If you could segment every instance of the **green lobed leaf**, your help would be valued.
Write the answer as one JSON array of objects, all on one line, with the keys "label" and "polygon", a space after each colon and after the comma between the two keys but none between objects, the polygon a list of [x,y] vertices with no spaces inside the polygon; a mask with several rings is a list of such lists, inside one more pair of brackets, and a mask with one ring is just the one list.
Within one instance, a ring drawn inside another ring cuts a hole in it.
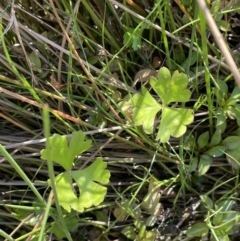
[{"label": "green lobed leaf", "polygon": [[188,78],[186,74],[175,71],[172,76],[170,72],[166,67],[162,67],[158,72],[157,79],[155,77],[151,77],[150,80],[150,84],[156,93],[158,94],[162,101],[163,105],[167,105],[172,102],[185,102],[189,100],[191,95],[191,91],[187,89],[188,83]]},{"label": "green lobed leaf", "polygon": [[209,229],[206,223],[200,222],[195,224],[194,224],[191,228],[187,230],[186,235],[189,237],[201,237],[205,235],[209,232]]},{"label": "green lobed leaf", "polygon": [[[62,173],[56,177],[56,186],[58,197],[59,202],[62,207],[69,212],[71,211],[71,208],[80,212],[82,212],[86,208],[99,205],[104,199],[108,189],[100,184],[108,184],[110,176],[110,171],[106,170],[107,164],[101,160],[103,158],[97,158],[91,165],[84,169],[70,172],[66,172]],[[75,193],[72,186],[72,179],[74,179],[79,189],[80,193],[79,198]]]},{"label": "green lobed leaf", "polygon": [[161,140],[162,143],[166,143],[169,140],[170,136],[177,138],[183,135],[186,131],[186,125],[188,125],[193,122],[193,115],[192,110],[188,109],[180,108],[173,108],[165,107],[162,112],[162,118],[160,124],[159,130],[156,138],[157,140]]},{"label": "green lobed leaf", "polygon": [[77,186],[79,187],[80,193],[79,202],[76,208],[78,208],[75,210],[82,210],[82,208],[88,208],[92,206],[96,206],[100,204],[104,199],[107,192],[107,188],[99,184],[108,184],[109,182],[110,174],[109,170],[105,169],[107,168],[107,163],[103,162],[102,158],[97,158],[91,165],[86,168],[82,170],[74,171],[72,173],[73,178],[76,182]]},{"label": "green lobed leaf", "polygon": [[84,141],[85,137],[85,134],[81,131],[76,131],[78,132],[73,132],[72,136],[69,142],[69,148],[68,145],[68,140],[66,136],[62,136],[58,134],[55,134],[48,139],[49,147],[49,149],[43,149],[41,152],[41,159],[46,160],[49,158],[53,161],[59,164],[66,170],[71,170],[72,168],[72,164],[76,155],[80,154],[85,151],[89,149],[91,146],[91,142],[90,140],[86,141]]},{"label": "green lobed leaf", "polygon": [[153,129],[156,113],[161,110],[161,105],[155,100],[144,86],[142,88],[142,94],[138,94],[134,95],[132,100],[133,108],[133,117],[134,121],[137,126],[142,125],[144,130],[147,134],[149,134],[153,133]]}]

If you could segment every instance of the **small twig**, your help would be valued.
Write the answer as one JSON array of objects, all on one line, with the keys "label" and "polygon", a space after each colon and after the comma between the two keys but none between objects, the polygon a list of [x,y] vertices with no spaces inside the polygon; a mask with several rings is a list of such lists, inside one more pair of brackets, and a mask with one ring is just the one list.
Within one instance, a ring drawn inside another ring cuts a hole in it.
[{"label": "small twig", "polygon": [[225,59],[229,67],[230,71],[231,71],[238,86],[240,86],[240,74],[235,62],[226,44],[224,39],[217,26],[204,0],[197,0],[198,4],[203,12],[209,27],[209,28],[213,35],[215,40]]},{"label": "small twig", "polygon": [[[4,147],[7,151],[7,149],[18,148],[18,147],[30,145],[44,143],[46,142],[46,138],[40,138],[42,139],[31,140],[18,143],[6,145]],[[112,131],[121,130],[123,129],[123,127],[117,126],[113,127],[112,127],[95,130],[89,131],[84,132],[85,135],[91,135],[99,133],[104,133]],[[69,138],[73,135],[71,134],[67,135],[64,135],[68,138]],[[127,127],[126,125],[125,127]]]}]

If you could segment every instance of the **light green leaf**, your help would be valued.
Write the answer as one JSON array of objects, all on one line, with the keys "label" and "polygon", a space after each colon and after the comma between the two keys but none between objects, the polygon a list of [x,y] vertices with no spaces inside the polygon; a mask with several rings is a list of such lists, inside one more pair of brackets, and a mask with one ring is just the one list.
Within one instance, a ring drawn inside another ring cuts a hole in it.
[{"label": "light green leaf", "polygon": [[55,134],[48,139],[48,148],[50,149],[43,149],[41,152],[41,159],[46,160],[49,158],[53,161],[59,164],[66,170],[71,170],[73,161],[77,154],[78,155],[87,150],[91,147],[91,142],[90,140],[86,141],[84,141],[85,137],[85,134],[81,131],[77,131],[79,132],[73,132],[72,136],[69,143],[69,148],[68,145],[68,140],[66,136],[62,136],[57,134]]},{"label": "light green leaf", "polygon": [[150,78],[150,83],[155,92],[158,94],[161,99],[163,104],[167,105],[172,102],[185,102],[189,100],[191,95],[191,91],[187,89],[188,83],[188,78],[186,74],[175,71],[172,76],[170,72],[166,67],[163,67],[159,70],[157,78],[153,77]]},{"label": "light green leaf", "polygon": [[[108,189],[100,184],[108,184],[110,176],[110,171],[106,170],[107,164],[101,160],[103,159],[98,157],[91,165],[84,169],[70,172],[66,172],[62,173],[56,177],[55,182],[56,180],[56,186],[58,197],[59,202],[62,207],[69,212],[71,211],[71,208],[80,212],[81,212],[86,208],[99,205],[104,199]],[[72,184],[72,178],[75,181],[79,189],[80,194],[78,198],[73,189]]]},{"label": "light green leaf", "polygon": [[69,147],[69,157],[67,158],[74,160],[75,157],[80,154],[84,152],[90,148],[91,148],[92,145],[92,141],[90,140],[86,140],[85,142],[85,134],[81,131],[77,131],[79,132],[73,132],[70,140]]},{"label": "light green leaf", "polygon": [[134,121],[137,126],[142,125],[144,130],[147,134],[151,134],[153,131],[154,122],[157,112],[161,110],[161,105],[157,103],[157,102],[151,95],[145,87],[143,85],[142,90],[142,94],[138,94],[134,95],[132,100],[133,106],[133,117]]},{"label": "light green leaf", "polygon": [[199,176],[204,175],[209,169],[212,163],[212,157],[211,157],[207,155],[201,155],[200,160],[198,166],[198,170]]},{"label": "light green leaf", "polygon": [[94,205],[95,206],[99,205],[104,199],[107,192],[107,188],[99,184],[108,184],[109,182],[110,174],[109,170],[105,169],[107,168],[107,163],[103,162],[102,158],[97,158],[90,166],[82,170],[74,171],[72,173],[73,178],[76,182],[76,183],[80,190],[80,193],[79,202],[77,206],[77,210],[81,210],[81,208],[88,208]]},{"label": "light green leaf", "polygon": [[166,143],[169,140],[170,136],[177,138],[183,135],[186,131],[186,125],[188,125],[193,122],[193,115],[192,110],[180,108],[173,108],[165,107],[162,112],[162,118],[160,124],[159,130],[156,139],[158,140],[160,139],[162,143]]},{"label": "light green leaf", "polygon": [[[60,204],[65,210],[69,212],[71,211],[71,207],[76,206],[77,206],[78,200],[78,199],[74,192],[73,193],[72,183],[72,179],[69,172],[64,172],[60,174],[55,178],[57,192],[58,198],[58,200]],[[82,211],[81,209],[80,211]],[[49,183],[50,185],[50,182]]]},{"label": "light green leaf", "polygon": [[195,224],[192,227],[186,231],[188,232],[186,233],[188,237],[201,237],[205,235],[209,232],[209,229],[206,223],[200,222]]}]

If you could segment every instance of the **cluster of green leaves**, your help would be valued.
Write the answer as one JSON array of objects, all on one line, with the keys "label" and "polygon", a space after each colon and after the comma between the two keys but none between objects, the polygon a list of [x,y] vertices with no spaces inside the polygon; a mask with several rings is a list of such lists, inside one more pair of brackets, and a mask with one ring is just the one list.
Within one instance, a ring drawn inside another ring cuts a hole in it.
[{"label": "cluster of green leaves", "polygon": [[240,105],[238,104],[238,100],[240,96],[240,91],[239,87],[235,87],[231,94],[228,93],[228,87],[226,83],[222,81],[217,81],[217,87],[212,91],[216,96],[218,106],[217,106],[215,110],[216,122],[216,127],[215,131],[211,137],[209,130],[203,133],[198,137],[196,141],[194,136],[188,132],[184,136],[184,143],[183,147],[184,149],[192,152],[191,156],[192,156],[190,165],[189,166],[189,172],[197,171],[199,175],[204,175],[209,169],[212,163],[213,159],[221,156],[225,155],[229,163],[233,168],[238,170],[240,165],[240,128],[230,134],[229,132],[227,137],[223,138],[227,126],[226,122],[228,118],[235,119],[237,120],[238,125],[240,125]]},{"label": "cluster of green leaves", "polygon": [[[158,216],[162,214],[162,205],[160,202],[161,193],[160,195],[159,189],[161,186],[170,185],[176,180],[176,178],[172,178],[160,181],[157,180],[153,177],[149,178],[148,191],[143,199],[141,204],[139,205],[134,201],[136,200],[121,199],[121,201],[118,205],[117,212],[115,212],[116,219],[123,221],[130,215],[134,220],[133,225],[129,225],[124,228],[121,232],[123,234],[130,240],[139,241],[145,240],[146,241],[155,241],[159,235],[157,230],[153,229],[152,231],[147,229],[154,226],[158,220]],[[144,217],[143,214],[144,214],[149,217]]]},{"label": "cluster of green leaves", "polygon": [[218,106],[215,112],[215,114],[217,118],[217,126],[218,126],[224,123],[227,119],[228,118],[234,118],[236,119],[239,126],[240,126],[240,104],[238,104],[238,101],[240,97],[240,89],[239,87],[235,87],[232,93],[229,95],[228,85],[223,81],[217,81],[217,87],[215,87],[213,91],[215,95],[217,100]]},{"label": "cluster of green leaves", "polygon": [[225,124],[218,127],[217,128],[211,138],[209,131],[204,132],[198,137],[196,143],[194,136],[188,133],[186,133],[184,137],[185,141],[183,146],[185,150],[188,150],[192,152],[192,156],[191,161],[189,167],[189,172],[197,171],[199,176],[204,175],[208,171],[212,164],[213,159],[221,156],[226,155],[228,161],[231,166],[235,169],[239,169],[240,165],[240,129],[223,139],[222,136],[225,130],[226,126]]},{"label": "cluster of green leaves", "polygon": [[[109,183],[110,172],[106,169],[107,165],[101,158],[97,158],[90,166],[82,170],[71,170],[76,156],[89,149],[92,145],[90,140],[85,140],[85,134],[81,131],[73,132],[71,139],[68,141],[67,137],[55,134],[49,138],[49,146],[41,151],[41,158],[46,161],[51,160],[61,165],[65,170],[65,172],[61,173],[55,177],[56,188],[59,202],[62,207],[69,212],[73,209],[81,213],[86,208],[99,205],[104,199],[107,192],[107,188],[101,185]],[[80,195],[76,195],[73,185],[73,180],[74,180],[79,190]]]},{"label": "cluster of green leaves", "polygon": [[229,31],[230,27],[230,22],[224,18],[224,13],[231,11],[232,9],[236,9],[240,7],[240,2],[238,1],[231,0],[227,2],[224,4],[223,5],[222,0],[215,0],[217,1],[213,1],[213,3],[210,9],[212,15],[216,23],[219,28],[220,29],[225,32]]},{"label": "cluster of green leaves", "polygon": [[214,204],[212,200],[206,195],[200,196],[205,207],[208,211],[206,218],[206,222],[199,222],[190,227],[190,228],[187,232],[187,237],[202,237],[206,236],[211,231],[211,241],[215,241],[220,240],[229,241],[229,235],[233,235],[238,233],[239,227],[240,212],[232,210],[234,205],[234,200],[221,200]]},{"label": "cluster of green leaves", "polygon": [[[156,136],[156,140],[160,140],[162,143],[166,143],[169,139],[171,135],[172,136],[177,138],[183,135],[186,131],[186,126],[193,122],[193,112],[191,109],[183,108],[176,108],[168,105],[173,102],[185,102],[189,101],[191,94],[190,90],[187,89],[188,83],[188,78],[186,74],[175,71],[172,76],[170,72],[166,67],[163,67],[158,71],[157,78],[153,77],[150,78],[150,84],[154,91],[161,98],[161,103],[155,99],[151,93],[143,85],[140,91],[143,93],[138,93],[133,96],[131,100],[131,104],[133,113],[133,118],[135,125],[139,126],[142,125],[144,130],[147,134],[151,134],[155,131],[154,128],[156,117],[158,112],[161,111],[161,119],[157,135]],[[125,106],[128,105],[129,107],[129,101]]]}]

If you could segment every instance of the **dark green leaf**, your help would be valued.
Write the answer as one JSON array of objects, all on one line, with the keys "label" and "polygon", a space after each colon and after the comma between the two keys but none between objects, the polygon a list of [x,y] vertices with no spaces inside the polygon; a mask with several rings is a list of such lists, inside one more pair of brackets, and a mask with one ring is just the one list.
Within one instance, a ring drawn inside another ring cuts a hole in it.
[{"label": "dark green leaf", "polygon": [[137,236],[137,234],[135,232],[135,228],[132,226],[127,226],[120,232],[129,239],[131,240],[135,240]]},{"label": "dark green leaf", "polygon": [[240,89],[237,85],[237,87],[235,87],[230,97],[227,102],[227,105],[234,105],[238,100],[239,102],[240,94]]},{"label": "dark green leaf", "polygon": [[204,148],[206,145],[207,147],[207,145],[209,141],[209,133],[208,131],[203,133],[198,137],[197,141],[198,147],[200,150]]},{"label": "dark green leaf", "polygon": [[209,232],[209,229],[206,223],[200,222],[195,224],[192,227],[186,231],[188,232],[186,233],[188,237],[201,237],[205,235]]},{"label": "dark green leaf", "polygon": [[198,163],[198,158],[197,157],[193,157],[195,158],[191,159],[191,161],[189,165],[188,171],[191,172],[196,171]]},{"label": "dark green leaf", "polygon": [[201,195],[200,197],[203,202],[207,207],[208,209],[212,209],[213,207],[213,203],[211,199],[212,198],[210,198],[206,195]]},{"label": "dark green leaf", "polygon": [[223,146],[216,146],[214,147],[213,147],[205,152],[205,154],[206,154],[213,157],[219,157],[223,155],[225,150],[225,147]]},{"label": "dark green leaf", "polygon": [[198,166],[198,170],[199,176],[206,174],[210,167],[212,163],[212,157],[211,157],[207,155],[201,155],[200,158]]},{"label": "dark green leaf", "polygon": [[240,127],[240,104],[236,104],[230,108],[229,109],[228,111],[230,115],[231,115],[236,118],[237,122],[237,123]]},{"label": "dark green leaf", "polygon": [[240,147],[240,137],[238,136],[229,136],[223,140],[222,143],[226,149],[227,150],[232,150],[237,148]]},{"label": "dark green leaf", "polygon": [[219,202],[215,205],[216,207],[215,206],[216,211],[221,210],[219,211],[224,212],[232,210],[234,203],[234,201],[233,200],[229,200],[227,199]]},{"label": "dark green leaf", "polygon": [[207,146],[212,147],[218,145],[220,143],[222,139],[222,129],[221,127],[223,126],[219,126],[215,131],[211,139],[211,141],[209,145]]},{"label": "dark green leaf", "polygon": [[240,148],[238,148],[231,150],[227,150],[226,152],[227,160],[230,165],[231,166],[235,169],[238,170],[240,166]]},{"label": "dark green leaf", "polygon": [[183,148],[186,150],[190,151],[194,151],[195,147],[195,139],[193,135],[189,132],[187,131],[183,136]]}]

